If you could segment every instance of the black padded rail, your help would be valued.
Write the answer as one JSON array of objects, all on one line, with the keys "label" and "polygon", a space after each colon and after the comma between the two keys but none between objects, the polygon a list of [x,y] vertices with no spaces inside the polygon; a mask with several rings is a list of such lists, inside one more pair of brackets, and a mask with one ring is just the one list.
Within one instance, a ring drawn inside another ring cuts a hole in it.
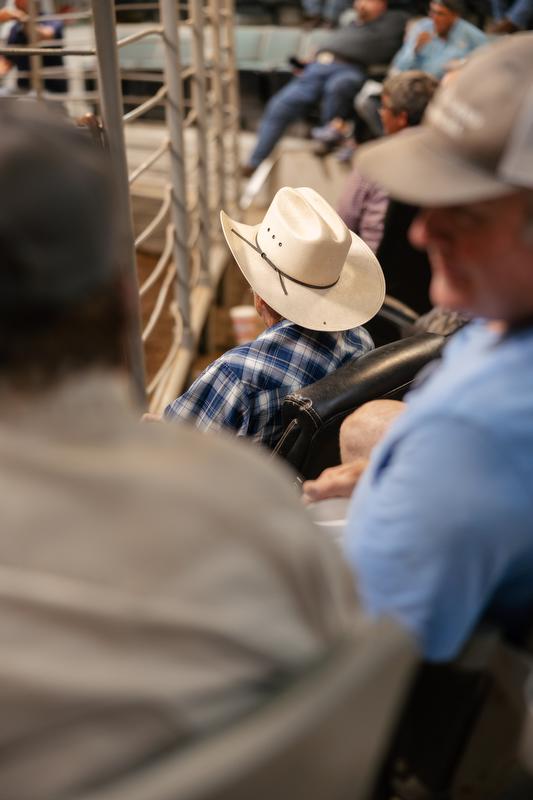
[{"label": "black padded rail", "polygon": [[339,463],[340,459],[338,438],[341,424],[347,415],[367,401],[378,399],[401,399],[413,382],[418,372],[428,363],[440,355],[445,337],[435,334],[423,333],[384,345],[347,364],[319,381],[286,397],[282,408],[284,432],[274,452],[285,459],[305,478],[314,478],[325,468]]}]

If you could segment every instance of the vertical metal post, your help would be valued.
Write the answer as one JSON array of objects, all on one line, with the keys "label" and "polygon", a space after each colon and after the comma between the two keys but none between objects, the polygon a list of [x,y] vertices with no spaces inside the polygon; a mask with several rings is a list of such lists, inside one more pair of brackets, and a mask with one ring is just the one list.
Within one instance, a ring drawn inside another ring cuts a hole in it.
[{"label": "vertical metal post", "polygon": [[214,133],[213,140],[214,156],[216,175],[216,185],[214,209],[217,216],[220,209],[224,207],[225,199],[225,185],[224,174],[225,168],[224,145],[224,97],[223,78],[224,56],[221,46],[221,20],[219,0],[210,0],[209,8],[211,27],[212,42],[211,89],[213,101],[213,127]]},{"label": "vertical metal post", "polygon": [[174,229],[174,258],[176,266],[177,284],[177,294],[176,301],[182,318],[183,326],[184,346],[189,347],[191,340],[190,300],[189,278],[188,237],[187,197],[184,162],[183,115],[183,95],[179,46],[177,9],[175,0],[160,0],[160,12],[164,33],[165,80],[167,85],[166,118],[170,140],[171,186],[171,218]]},{"label": "vertical metal post", "polygon": [[234,0],[224,0],[223,4],[224,12],[223,18],[225,39],[227,79],[226,86],[227,90],[226,117],[228,122],[225,126],[225,130],[229,135],[229,156],[225,161],[227,178],[231,176],[232,198],[234,208],[238,207],[240,192],[240,163],[239,140],[240,106],[235,49],[234,21],[235,15]]},{"label": "vertical metal post", "polygon": [[192,54],[192,60],[194,71],[192,87],[193,95],[193,106],[196,110],[197,152],[197,184],[199,221],[200,283],[210,285],[209,266],[210,220],[208,193],[207,154],[207,135],[208,119],[206,103],[206,82],[204,52],[204,23],[203,0],[191,0]]},{"label": "vertical metal post", "polygon": [[97,57],[99,90],[102,116],[116,183],[118,208],[117,217],[120,227],[118,240],[120,265],[131,299],[131,318],[126,341],[128,365],[130,369],[135,389],[144,406],[145,398],[144,360],[141,339],[141,327],[136,262],[125,143],[122,117],[123,107],[116,37],[116,30],[114,14],[114,3],[103,0],[92,0],[92,5]]},{"label": "vertical metal post", "polygon": [[[30,83],[31,87],[35,93],[37,98],[40,98],[42,94],[42,86],[41,69],[42,63],[41,56],[33,54],[30,58]],[[28,18],[27,23],[28,39],[30,47],[37,47],[39,39],[38,28],[36,21],[37,13],[37,4],[35,0],[28,0]]]}]

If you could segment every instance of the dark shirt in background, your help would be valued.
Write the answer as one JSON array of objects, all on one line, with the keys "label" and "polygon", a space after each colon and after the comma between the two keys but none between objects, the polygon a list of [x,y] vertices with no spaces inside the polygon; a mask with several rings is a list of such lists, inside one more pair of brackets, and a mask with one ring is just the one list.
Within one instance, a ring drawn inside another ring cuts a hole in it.
[{"label": "dark shirt in background", "polygon": [[[28,44],[28,39],[24,24],[16,21],[11,28],[8,37],[7,44],[11,46],[24,46]],[[44,78],[44,88],[48,91],[54,93],[65,93],[68,89],[66,78],[50,78]],[[31,68],[29,56],[23,55],[13,55],[8,57],[19,72],[29,72]],[[54,29],[54,40],[58,40],[58,46],[61,46],[63,38],[63,25],[62,21],[51,21],[44,22],[46,26]],[[42,62],[43,68],[63,66],[63,59],[61,55],[50,55],[42,58]],[[19,77],[17,81],[18,88],[22,90],[29,90],[31,86],[29,77]]]}]

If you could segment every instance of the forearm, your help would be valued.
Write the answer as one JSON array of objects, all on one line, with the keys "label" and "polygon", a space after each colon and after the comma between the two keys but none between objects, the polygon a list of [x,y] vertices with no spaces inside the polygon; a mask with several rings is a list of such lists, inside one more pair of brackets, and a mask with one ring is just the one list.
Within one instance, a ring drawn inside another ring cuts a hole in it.
[{"label": "forearm", "polygon": [[367,466],[374,446],[380,442],[392,423],[404,410],[406,406],[402,401],[376,400],[365,404],[351,414],[342,424],[340,434],[341,465],[324,470],[316,480],[306,481],[303,486],[304,502],[314,502],[333,497],[350,497]]},{"label": "forearm", "polygon": [[398,416],[405,410],[406,406],[402,401],[388,400],[377,400],[366,403],[347,417],[341,425],[340,434],[340,446],[341,460],[343,464],[362,459],[368,461],[373,449],[382,439]]}]

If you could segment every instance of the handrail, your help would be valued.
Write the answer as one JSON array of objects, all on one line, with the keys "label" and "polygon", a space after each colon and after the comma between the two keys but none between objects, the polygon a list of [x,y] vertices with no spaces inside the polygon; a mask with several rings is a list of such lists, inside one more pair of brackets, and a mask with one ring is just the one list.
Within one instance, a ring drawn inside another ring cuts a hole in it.
[{"label": "handrail", "polygon": [[44,44],[38,47],[22,46],[0,46],[0,55],[8,56],[9,55],[24,55],[28,56],[39,55],[47,56],[52,55],[62,55],[91,56],[96,55],[96,48],[82,48],[62,47],[54,46],[53,44],[47,45]]},{"label": "handrail", "polygon": [[167,184],[165,191],[163,200],[159,210],[152,220],[135,240],[135,248],[138,249],[153,235],[169,211],[171,199],[171,188],[170,184]]},{"label": "handrail", "polygon": [[167,93],[167,86],[164,84],[151,98],[123,116],[123,120],[124,124],[130,123],[138,118],[152,108],[159,104],[165,97]]},{"label": "handrail", "polygon": [[167,137],[157,150],[152,153],[142,164],[129,175],[129,184],[130,186],[148,169],[161,158],[161,156],[167,152],[169,147],[169,140]]},{"label": "handrail", "polygon": [[142,30],[138,32],[117,40],[116,45],[119,49],[147,37],[154,35],[162,36],[163,32],[162,26],[154,26],[154,27]]},{"label": "handrail", "polygon": [[172,254],[174,228],[171,224],[167,226],[166,232],[165,247],[154,269],[140,288],[139,293],[142,298],[155,284],[163,272],[171,258]]},{"label": "handrail", "polygon": [[173,280],[176,274],[176,268],[175,264],[171,264],[168,268],[167,274],[164,280],[159,293],[151,315],[147,324],[142,334],[142,341],[146,342],[152,333],[159,318],[163,310],[165,301],[173,282]]}]

